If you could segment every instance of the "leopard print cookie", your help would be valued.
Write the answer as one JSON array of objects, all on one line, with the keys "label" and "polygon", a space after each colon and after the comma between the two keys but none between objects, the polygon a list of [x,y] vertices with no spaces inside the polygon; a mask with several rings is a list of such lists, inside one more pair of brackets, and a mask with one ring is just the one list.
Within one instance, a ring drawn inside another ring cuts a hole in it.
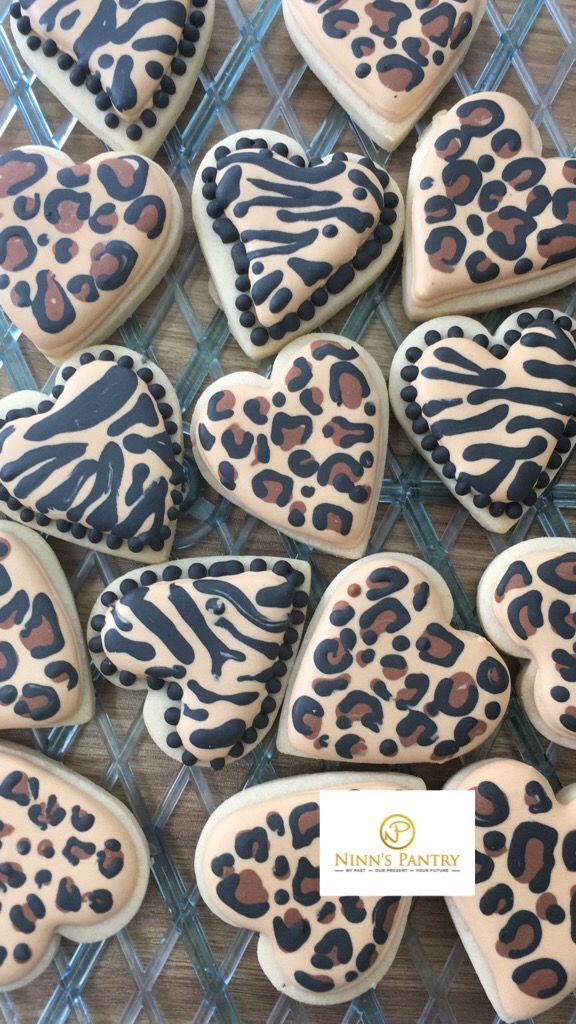
[{"label": "leopard print cookie", "polygon": [[363,156],[339,152],[311,161],[295,140],[272,131],[236,133],[208,151],[197,171],[192,192],[192,210],[198,237],[210,270],[212,295],[225,312],[231,332],[248,356],[258,360],[274,354],[289,342],[324,323],[373,283],[390,263],[401,241],[404,221],[403,202],[398,187],[385,170]]},{"label": "leopard print cookie", "polygon": [[532,766],[510,759],[492,759],[465,768],[451,778],[444,788],[476,791],[476,889],[474,897],[448,897],[447,904],[463,944],[500,1019],[509,1023],[531,1019],[555,1006],[570,995],[576,984],[576,820],[574,809],[576,786],[570,785],[555,795],[548,781]]},{"label": "leopard print cookie", "polygon": [[468,313],[521,303],[576,281],[576,159],[563,157],[543,158],[542,141],[522,104],[503,93],[480,93],[459,101],[450,111],[439,113],[422,136],[412,162],[408,187],[404,277],[404,307],[410,320],[425,320],[434,315]]},{"label": "leopard print cookie", "polygon": [[44,728],[87,722],[94,711],[94,692],[78,614],[67,580],[54,553],[42,538],[26,528],[3,520],[0,524],[0,627],[2,634],[0,645],[0,729]]},{"label": "leopard print cookie", "polygon": [[108,586],[93,607],[88,628],[88,646],[98,671],[116,686],[147,690],[143,718],[151,736],[164,753],[186,765],[218,768],[245,755],[263,739],[273,725],[284,695],[289,672],[301,639],[310,583],[310,569],[306,562],[272,558],[186,559],[129,572]]},{"label": "leopard print cookie", "polygon": [[478,610],[485,631],[500,649],[522,660],[523,665],[516,681],[516,686],[527,714],[537,729],[547,738],[563,746],[576,749],[576,542],[571,538],[536,538],[511,547],[498,555],[486,570],[480,582],[478,592]]},{"label": "leopard print cookie", "polygon": [[191,439],[198,468],[211,486],[237,505],[284,533],[341,557],[350,559],[364,555],[377,506],[387,447],[388,410],[386,384],[374,359],[362,347],[338,335],[317,334],[295,341],[276,358],[270,379],[244,372],[227,375],[209,386],[197,402],[192,419]]},{"label": "leopard print cookie", "polygon": [[459,316],[439,317],[417,328],[406,338],[394,356],[390,373],[390,400],[399,423],[424,458],[458,500],[485,529],[504,534],[520,520],[544,493],[570,456],[576,442],[576,320],[555,310],[531,309],[514,313],[491,336],[478,321]]},{"label": "leopard print cookie", "polygon": [[165,560],[170,551],[184,483],[182,460],[183,436],[180,409],[174,389],[162,371],[137,353],[118,348],[99,346],[84,352],[60,368],[50,393],[19,391],[0,401],[0,511],[40,531],[89,548],[102,550],[148,562]]},{"label": "leopard print cookie", "polygon": [[24,61],[70,112],[112,149],[125,149],[153,156],[186,105],[200,72],[212,33],[216,0],[66,0],[18,0],[10,5],[12,34]]},{"label": "leopard print cookie", "polygon": [[353,999],[376,984],[391,966],[403,934],[411,899],[397,896],[321,898],[319,890],[320,836],[320,789],[424,790],[423,781],[410,775],[342,772],[291,777],[252,787],[224,801],[210,817],[199,838],[195,859],[195,875],[202,897],[212,912],[234,927],[255,929],[259,934],[257,954],[262,969],[276,989],[302,1003],[331,1005]]},{"label": "leopard print cookie", "polygon": [[446,0],[423,3],[419,0],[348,0],[330,4],[319,0],[283,0],[284,19],[293,42],[313,71],[335,98],[370,138],[388,150],[396,148],[420,118],[464,59],[482,19],[487,0]]},{"label": "leopard print cookie", "polygon": [[110,337],[159,282],[174,259],[182,235],[183,213],[177,191],[166,173],[153,162],[137,154],[105,153],[77,165],[64,153],[47,146],[25,146],[0,155],[0,308],[52,363],[60,363],[77,350]]},{"label": "leopard print cookie", "polygon": [[298,756],[350,762],[387,764],[443,762],[472,751],[499,727],[509,702],[510,681],[506,665],[489,642],[477,634],[452,628],[453,600],[440,574],[421,560],[405,555],[386,552],[369,556],[342,570],[324,594],[309,628],[290,681],[279,726],[278,747],[283,752]]},{"label": "leopard print cookie", "polygon": [[149,874],[148,846],[140,827],[124,805],[104,790],[56,762],[13,744],[1,743],[0,756],[0,991],[9,991],[30,983],[47,968],[57,951],[61,936],[80,943],[99,942],[121,930],[135,916],[145,895]]}]

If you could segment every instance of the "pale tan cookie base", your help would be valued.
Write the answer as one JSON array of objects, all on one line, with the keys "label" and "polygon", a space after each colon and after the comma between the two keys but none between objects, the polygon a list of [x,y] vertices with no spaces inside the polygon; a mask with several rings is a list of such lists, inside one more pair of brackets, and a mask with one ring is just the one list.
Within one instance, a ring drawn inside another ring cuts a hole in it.
[{"label": "pale tan cookie base", "polygon": [[[456,900],[452,897],[444,897],[450,914],[467,954],[484,989],[497,1014],[505,1024],[514,1024],[518,1019],[518,1015],[507,1009],[500,1003],[497,982],[493,974],[486,963],[482,951],[473,934],[464,921],[458,909]],[[461,788],[461,784],[470,773],[477,770],[478,766],[477,762],[460,770],[443,785],[443,790]],[[556,794],[556,799],[563,804],[568,804],[576,798],[576,784],[570,784]],[[482,763],[493,765],[500,764],[504,773],[509,759],[503,758],[489,758]]]},{"label": "pale tan cookie base", "polygon": [[[194,860],[194,873],[204,902],[215,915],[222,918],[222,907],[212,900],[204,885],[205,861],[205,847],[214,827],[231,813],[245,807],[253,806],[276,794],[290,794],[315,789],[319,790],[335,787],[353,786],[360,782],[387,784],[398,784],[403,790],[426,790],[426,784],[418,777],[402,773],[350,772],[346,771],[311,774],[276,780],[248,788],[224,801],[210,816],[199,837]],[[411,898],[406,897],[401,900],[394,922],[395,937],[383,956],[372,970],[366,971],[362,977],[349,985],[344,992],[333,994],[303,993],[301,989],[285,984],[276,967],[272,942],[264,935],[259,935],[257,951],[261,968],[272,984],[285,995],[302,1003],[317,1005],[333,1005],[351,1000],[376,985],[386,973],[392,964],[403,936],[411,904]]]},{"label": "pale tan cookie base", "polygon": [[82,724],[92,719],[95,709],[95,697],[91,671],[84,642],[83,632],[75,602],[68,581],[55,554],[46,541],[28,527],[0,518],[0,534],[12,535],[27,547],[46,573],[50,585],[57,594],[67,615],[70,628],[74,633],[75,649],[74,667],[78,670],[78,687],[81,698],[79,705],[75,713],[71,715],[58,714],[45,722],[36,722],[23,718],[20,722],[10,726],[5,724],[2,728],[7,731],[12,728],[24,728],[45,729],[65,725]]},{"label": "pale tan cookie base", "polygon": [[[559,270],[551,269],[530,275],[523,280],[518,278],[503,288],[493,281],[481,286],[470,283],[469,290],[460,295],[450,292],[450,274],[446,274],[446,294],[439,296],[437,302],[427,301],[422,305],[413,293],[413,265],[412,210],[415,191],[425,173],[431,140],[442,133],[442,121],[449,111],[440,111],[420,137],[411,165],[407,190],[403,269],[403,303],[406,316],[413,321],[423,321],[436,316],[477,313],[482,311],[525,303],[546,293],[560,289],[576,280],[576,261]],[[532,152],[538,156],[542,154],[542,139],[536,127],[532,125]]]},{"label": "pale tan cookie base", "polygon": [[[453,55],[455,59],[445,61],[446,70],[426,97],[408,117],[391,120],[380,113],[377,103],[372,107],[358,97],[354,89],[338,75],[336,71],[323,59],[301,30],[288,4],[283,0],[283,14],[286,27],[293,43],[313,72],[344,110],[369,138],[388,151],[396,149],[450,80],[466,56],[485,12],[487,0],[482,1],[474,18],[471,30],[467,38]],[[400,108],[402,100],[402,94],[394,94]],[[373,96],[377,99],[376,89]]]},{"label": "pale tan cookie base", "polygon": [[[164,711],[173,705],[172,701],[165,699],[164,690],[150,690],[143,678],[138,680],[129,688],[122,686],[120,679],[120,672],[105,676],[105,680],[124,690],[147,692],[143,708],[144,723],[151,737],[162,752],[181,764],[181,750],[175,750],[167,745],[166,738],[169,733],[174,731],[174,726],[169,726],[164,720]],[[149,566],[160,575],[168,565],[178,565],[185,574],[190,565],[200,563],[207,567],[231,559],[240,562],[247,570],[254,558],[263,556],[224,556],[202,557],[177,560]],[[294,659],[286,663],[288,670],[284,678],[282,688],[275,697],[277,702],[277,710],[269,716],[270,721],[266,729],[258,730],[257,739],[251,744],[245,744],[243,758],[263,740],[274,724],[281,706]],[[135,580],[138,584],[146,567],[141,567],[123,574],[103,589],[107,592],[112,592],[121,598],[121,583],[126,579]],[[311,577],[310,565],[306,562],[286,557],[286,561],[303,574],[304,580],[299,589],[309,592]],[[98,634],[90,625],[93,616],[106,614],[108,608],[101,602],[101,594],[90,611],[87,629],[87,643]],[[291,627],[298,632],[298,639],[293,646],[294,652],[298,650],[305,624],[305,618],[302,624]],[[102,662],[108,656],[104,653],[90,656],[98,670]],[[282,558],[278,557],[263,557],[269,569],[276,563]],[[210,763],[198,761],[196,767],[210,769]],[[234,763],[242,759],[227,757],[225,763]]]},{"label": "pale tan cookie base", "polygon": [[120,911],[103,922],[87,926],[58,927],[44,956],[25,977],[14,984],[3,987],[0,991],[11,991],[27,985],[41,974],[48,966],[57,951],[62,936],[79,944],[97,942],[107,938],[123,929],[137,913],[142,903],[147,889],[150,871],[150,861],[148,845],[145,836],[134,816],[122,802],[94,783],[59,763],[14,743],[0,742],[0,752],[26,758],[44,771],[48,771],[85,793],[98,802],[118,819],[129,834],[138,860],[131,897],[128,902]]},{"label": "pale tan cookie base", "polygon": [[[520,313],[527,312],[536,318],[543,307],[534,307],[519,311],[505,319],[492,336],[479,321],[458,315],[441,317],[428,321],[413,330],[399,347],[393,358],[389,376],[389,393],[390,403],[396,419],[413,446],[456,499],[483,528],[490,532],[501,534],[507,533],[522,520],[522,516],[517,519],[510,518],[507,514],[497,517],[491,516],[487,509],[477,508],[474,504],[473,495],[457,495],[455,489],[455,481],[442,476],[442,467],[432,461],[431,455],[421,448],[418,437],[411,429],[411,422],[407,417],[405,411],[406,404],[401,397],[401,391],[407,384],[400,376],[401,371],[408,363],[404,355],[410,347],[422,345],[425,334],[430,330],[436,330],[445,338],[444,332],[450,326],[460,326],[466,338],[473,339],[476,334],[483,334],[491,339],[492,344],[502,342],[507,331],[511,329],[518,329],[517,318]],[[568,452],[562,456],[562,462],[557,470],[546,469],[552,483],[569,458],[576,443],[576,437],[570,439],[571,446]],[[553,310],[555,317],[566,315],[559,311]],[[537,493],[544,493],[547,488]],[[576,329],[576,321],[572,322]]]},{"label": "pale tan cookie base", "polygon": [[[343,548],[345,537],[339,544],[323,543],[316,538],[312,542],[304,530],[282,528],[272,523],[272,528],[296,540],[337,557],[352,560],[363,556],[368,544],[379,497],[385,466],[388,436],[388,399],[385,381],[378,365],[370,353],[359,344],[351,342],[361,349],[366,368],[371,374],[371,384],[378,393],[382,402],[382,426],[380,447],[375,456],[375,463],[382,468],[373,488],[369,507],[362,510],[362,514],[366,521],[361,540],[352,548]],[[284,349],[275,360],[270,379],[253,372],[241,371],[220,378],[207,388],[203,394],[219,390],[223,387],[233,388],[244,384],[261,389],[262,393],[274,390],[285,365],[291,361],[297,351],[314,339],[342,342],[344,336],[321,332],[299,338]],[[203,450],[196,443],[196,433],[200,418],[196,406],[192,417],[190,438],[196,463],[202,475],[211,487],[228,500],[250,514],[256,516],[255,510],[233,496],[212,473],[203,456]],[[263,515],[260,520],[267,522]]]},{"label": "pale tan cookie base", "polygon": [[[26,529],[59,538],[92,551],[101,551],[112,557],[125,557],[137,562],[152,563],[165,561],[171,549],[178,520],[169,520],[166,524],[171,528],[171,535],[165,542],[161,551],[155,552],[148,545],[140,552],[133,552],[129,549],[127,541],[123,540],[121,546],[111,550],[106,543],[106,534],[100,543],[92,543],[87,538],[75,539],[70,532],[62,533],[52,521],[46,526],[38,526],[35,519],[26,525]],[[152,383],[160,383],[164,388],[166,393],[162,401],[171,405],[173,410],[172,420],[179,426],[177,431],[170,439],[183,447],[183,432],[179,401],[172,385],[165,374],[157,365],[134,351],[111,345],[90,346],[90,351],[97,356],[102,351],[113,351],[116,361],[126,354],[133,358],[134,370],[147,366],[152,370],[154,375]],[[0,419],[4,419],[10,409],[28,407],[35,409],[50,396],[46,393],[24,390],[12,394],[0,400]],[[6,501],[0,500],[0,512],[10,519],[20,523],[20,510],[12,511],[8,506]],[[65,366],[79,366],[82,352],[66,360]],[[65,383],[59,370],[53,382],[53,386]],[[111,365],[111,361],[102,363],[103,367]],[[179,456],[174,459],[180,463],[183,457]]]},{"label": "pale tan cookie base", "polygon": [[10,17],[12,36],[25,63],[38,78],[69,111],[76,118],[113,150],[121,150],[151,157],[155,155],[166,136],[177,120],[189,99],[200,73],[210,41],[214,22],[215,0],[208,0],[202,11],[205,15],[205,22],[200,31],[200,39],[195,43],[196,53],[192,58],[186,58],[187,71],[183,76],[173,76],[176,91],[165,109],[154,108],[158,123],[152,128],[143,128],[140,140],[130,140],[125,133],[128,122],[121,121],[116,129],[107,128],[104,116],[110,111],[100,111],[94,102],[95,98],[85,86],[73,86],[69,80],[69,73],[58,68],[57,57],[49,58],[44,55],[41,47],[33,51],[27,46],[27,37],[18,31],[15,19]]},{"label": "pale tan cookie base", "polygon": [[521,558],[536,551],[544,553],[561,550],[572,551],[576,550],[576,541],[572,538],[552,538],[546,537],[522,542],[507,549],[498,555],[485,570],[478,585],[477,596],[477,610],[483,630],[498,649],[521,660],[523,665],[516,679],[516,687],[527,715],[537,730],[547,739],[569,749],[576,749],[576,737],[572,740],[565,731],[557,732],[542,718],[536,705],[534,684],[537,672],[535,663],[527,658],[526,648],[514,642],[494,615],[492,606],[495,589],[506,567],[512,559]]},{"label": "pale tan cookie base", "polygon": [[213,220],[206,211],[207,203],[202,194],[202,170],[208,166],[215,166],[215,150],[220,146],[226,146],[234,150],[236,138],[262,138],[271,146],[277,143],[283,143],[288,147],[290,155],[299,155],[307,160],[305,151],[291,138],[277,132],[266,130],[249,130],[230,135],[208,151],[198,168],[192,190],[192,213],[199,241],[211,275],[213,286],[218,296],[218,303],[226,315],[230,331],[246,354],[253,359],[259,361],[275,354],[296,338],[309,334],[311,330],[326,322],[363,292],[380,276],[391,261],[400,243],[404,228],[404,199],[392,177],[386,190],[397,194],[396,220],[391,227],[393,238],[384,244],[381,255],[366,270],[357,272],[352,282],[336,295],[329,297],[325,305],[319,308],[313,318],[302,323],[298,330],[285,334],[281,340],[275,341],[271,338],[264,346],[254,346],[250,339],[252,328],[244,328],[240,323],[241,312],[234,306],[237,295],[235,284],[237,276],[230,252],[231,247],[222,242],[213,229]]}]

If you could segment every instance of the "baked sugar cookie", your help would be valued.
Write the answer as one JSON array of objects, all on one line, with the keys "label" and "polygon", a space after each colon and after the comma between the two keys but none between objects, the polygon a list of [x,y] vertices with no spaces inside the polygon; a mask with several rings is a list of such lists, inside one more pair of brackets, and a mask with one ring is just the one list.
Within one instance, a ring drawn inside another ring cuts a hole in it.
[{"label": "baked sugar cookie", "polygon": [[304,1003],[331,1005],[353,999],[376,984],[391,966],[403,934],[412,900],[402,896],[321,898],[319,889],[320,823],[319,800],[321,789],[380,789],[402,791],[422,790],[426,786],[418,777],[400,774],[354,773],[345,772],[310,775],[281,779],[248,788],[225,801],[211,815],[200,836],[195,855],[195,873],[200,892],[207,906],[228,924],[259,931],[258,960],[269,981],[285,995]]},{"label": "baked sugar cookie", "polygon": [[144,721],[153,740],[167,755],[187,765],[218,768],[245,755],[264,738],[274,722],[284,695],[289,671],[301,640],[310,583],[310,569],[306,562],[272,558],[186,559],[128,572],[106,588],[92,610],[88,632],[88,646],[97,669],[114,685],[148,691],[144,706]]},{"label": "baked sugar cookie", "polygon": [[0,155],[0,306],[21,331],[54,363],[59,363],[79,349],[107,338],[138,306],[161,279],[173,260],[182,236],[183,212],[176,189],[164,171],[150,160],[134,154],[104,153],[76,166],[67,155],[51,147],[27,146]]},{"label": "baked sugar cookie", "polygon": [[430,105],[464,59],[485,11],[487,0],[451,0],[439,4],[410,0],[400,2],[385,0],[345,0],[341,3],[330,4],[317,0],[283,0],[284,21],[293,42],[315,74],[344,109],[369,137],[388,150],[396,148]]},{"label": "baked sugar cookie", "polygon": [[292,755],[358,763],[393,764],[443,762],[470,752],[487,739],[500,724],[509,702],[510,682],[507,666],[489,642],[477,634],[452,628],[453,602],[448,588],[437,571],[422,561],[411,556],[386,552],[371,555],[342,570],[326,591],[319,604],[294,667],[280,721],[277,748]]},{"label": "baked sugar cookie", "polygon": [[422,136],[412,161],[408,186],[404,276],[404,306],[409,319],[424,320],[439,314],[467,314],[524,302],[576,281],[576,158],[542,158],[542,139],[521,103],[503,93],[480,93],[459,101],[451,110],[438,114]]},{"label": "baked sugar cookie", "polygon": [[394,356],[390,373],[390,399],[396,418],[421,455],[473,517],[486,529],[502,534],[512,528],[550,484],[570,456],[576,440],[576,321],[554,310],[531,309],[510,315],[492,337],[477,320],[456,316],[437,318],[417,328],[406,338]]},{"label": "baked sugar cookie", "polygon": [[462,941],[489,998],[501,1020],[511,1023],[531,1019],[556,1005],[571,993],[576,984],[575,907],[574,883],[576,870],[575,785],[568,786],[555,795],[546,778],[531,766],[511,759],[492,759],[466,767],[450,779],[444,788],[476,791],[476,896],[447,898],[448,907]]},{"label": "baked sugar cookie", "polygon": [[149,876],[148,845],[139,825],[124,805],[109,793],[56,762],[14,744],[2,743],[0,747],[0,836],[2,860],[0,867],[0,992],[19,988],[37,978],[48,966],[57,952],[61,936],[79,943],[99,942],[123,929],[137,912],[145,895]]},{"label": "baked sugar cookie", "polygon": [[94,714],[94,690],[76,606],[66,578],[56,557],[47,543],[32,531],[21,526],[2,520],[0,526],[0,729],[21,729],[29,726],[34,728],[87,722]]},{"label": "baked sugar cookie", "polygon": [[43,532],[94,550],[103,550],[146,562],[165,560],[171,547],[183,486],[181,415],[176,393],[161,369],[138,354],[118,347],[98,346],[79,355],[60,368],[50,394],[30,391],[16,392],[0,401],[0,512]]},{"label": "baked sugar cookie", "polygon": [[290,341],[325,322],[372,284],[390,263],[401,241],[404,219],[403,202],[397,185],[383,169],[361,155],[337,153],[309,162],[303,149],[291,138],[268,130],[233,134],[207,153],[196,174],[192,192],[192,210],[197,233],[211,274],[213,294],[226,315],[231,332],[248,356],[259,360],[274,354]]},{"label": "baked sugar cookie", "polygon": [[270,380],[255,373],[239,372],[223,377],[208,386],[195,406],[191,427],[191,439],[198,468],[211,486],[241,508],[289,536],[340,557],[352,559],[365,553],[377,505],[387,449],[388,407],[385,381],[374,359],[362,347],[339,335],[317,334],[302,338],[288,346],[275,360]]},{"label": "baked sugar cookie", "polygon": [[112,149],[122,149],[153,156],[182,111],[197,81],[209,43],[213,25],[215,0],[89,0],[68,0],[63,4],[48,0],[20,0],[10,6],[12,34],[26,64],[71,113]]},{"label": "baked sugar cookie", "polygon": [[527,714],[535,726],[544,736],[560,745],[576,749],[576,542],[571,538],[537,538],[511,547],[496,557],[483,574],[478,590],[478,611],[485,631],[500,649],[522,660],[524,664],[516,680],[516,685]]}]

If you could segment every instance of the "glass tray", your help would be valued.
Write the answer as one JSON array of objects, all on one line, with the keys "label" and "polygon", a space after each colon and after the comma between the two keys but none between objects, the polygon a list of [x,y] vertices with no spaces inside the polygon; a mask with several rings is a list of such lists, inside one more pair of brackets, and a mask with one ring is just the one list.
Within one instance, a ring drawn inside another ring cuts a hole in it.
[{"label": "glass tray", "polygon": [[[299,1024],[498,1024],[452,926],[442,900],[416,900],[395,964],[377,988],[348,1005],[310,1009],[276,993],[258,968],[254,935],[227,927],[207,911],[199,897],[192,870],[194,845],[206,818],[218,803],[243,787],[280,776],[323,770],[319,763],[277,755],[273,733],[244,760],[217,773],[181,767],[161,755],[142,726],[142,695],[122,692],[97,677],[97,716],[87,726],[9,736],[39,748],[113,791],[130,806],[147,832],[153,856],[153,874],[144,907],[126,930],[107,942],[80,946],[64,941],[52,966],[28,988],[0,997],[0,1020],[14,1024],[149,1022],[153,1024],[249,1024],[295,1022]],[[177,261],[160,286],[119,332],[125,344],[157,360],[175,383],[188,427],[191,408],[206,382],[232,370],[254,368],[228,334],[225,319],[209,299],[207,274],[192,227],[188,196],[198,159],[213,142],[234,131],[262,126],[291,134],[315,157],[337,149],[360,150],[385,164],[389,157],[358,131],[308,70],[290,42],[282,20],[279,0],[217,0],[216,30],[204,71],[188,106],[157,157],[179,188],[186,215],[185,241]],[[453,592],[457,625],[475,628],[474,595],[481,572],[496,552],[531,535],[570,535],[576,522],[576,471],[574,458],[554,488],[507,538],[486,534],[453,500],[392,423],[387,468],[370,547],[419,554],[442,572]],[[543,135],[545,155],[569,154],[576,140],[574,101],[576,93],[576,0],[489,0],[487,14],[462,68],[432,108],[439,111],[473,90],[503,89],[523,101]],[[209,491],[192,471],[186,513],[179,526],[175,552],[183,557],[226,553],[289,554],[309,558],[313,567],[312,607],[343,563],[285,539]],[[12,45],[5,2],[0,5],[0,49],[2,150],[27,143],[54,144],[81,161],[103,147],[23,68]],[[328,326],[365,344],[387,373],[393,351],[410,328],[401,308],[400,256],[380,281]],[[523,757],[544,772],[555,786],[576,779],[576,754],[543,742],[514,699],[505,725],[490,748],[492,753]],[[50,374],[49,364],[0,314],[0,392],[45,386]],[[101,587],[130,566],[112,557],[90,554],[59,541],[53,544],[69,574],[84,621]],[[388,160],[391,171],[404,190],[416,132]],[[539,1019],[544,1024],[576,1023],[576,1003],[572,997]],[[544,298],[542,302],[576,315],[576,288]],[[459,764],[421,771],[430,787],[439,787]],[[482,318],[493,330],[509,311],[501,309]],[[473,757],[488,754],[486,744]]]}]

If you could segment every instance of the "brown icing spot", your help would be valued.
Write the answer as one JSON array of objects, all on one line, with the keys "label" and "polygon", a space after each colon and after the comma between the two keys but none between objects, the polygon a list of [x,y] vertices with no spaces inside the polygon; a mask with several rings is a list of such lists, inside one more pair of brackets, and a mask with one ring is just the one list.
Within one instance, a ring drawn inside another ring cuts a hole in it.
[{"label": "brown icing spot", "polygon": [[27,650],[31,651],[38,647],[51,647],[54,643],[55,637],[49,621],[43,616],[40,623],[36,628],[32,629],[27,637],[21,636],[21,640],[23,645]]},{"label": "brown icing spot", "polygon": [[136,169],[129,159],[119,157],[104,161],[106,166],[110,167],[123,188],[128,188],[133,185]]},{"label": "brown icing spot", "polygon": [[73,200],[62,200],[59,204],[57,209],[58,217],[53,226],[63,234],[75,233],[82,228],[83,222],[78,216],[78,203]]},{"label": "brown icing spot", "polygon": [[27,249],[22,239],[16,236],[12,236],[8,240],[6,247],[6,254],[2,265],[5,270],[9,271],[13,271],[22,263],[26,260],[27,254]]},{"label": "brown icing spot", "polygon": [[439,249],[435,252],[428,254],[428,259],[431,265],[434,269],[443,273],[453,273],[454,267],[450,265],[450,261],[454,259],[456,252],[456,241],[452,238],[448,236],[444,236]]},{"label": "brown icing spot", "polygon": [[10,160],[0,168],[0,198],[7,198],[14,186],[25,181],[36,172],[36,168],[33,163],[25,161]]},{"label": "brown icing spot", "polygon": [[280,447],[284,451],[289,451],[298,446],[302,443],[305,431],[305,425],[301,425],[292,428],[284,427],[281,432],[282,434],[282,443]]},{"label": "brown icing spot", "polygon": [[557,900],[553,893],[547,892],[538,897],[536,904],[536,912],[539,918],[546,921],[546,915],[549,908],[557,904]]},{"label": "brown icing spot", "polygon": [[142,232],[147,234],[155,229],[158,223],[158,214],[154,205],[151,203],[144,207],[135,223],[136,228]]},{"label": "brown icing spot", "polygon": [[353,375],[342,371],[339,377],[339,384],[342,401],[347,408],[354,409],[359,409],[363,399],[361,382]]},{"label": "brown icing spot", "polygon": [[361,594],[362,590],[361,586],[356,583],[348,585],[347,592],[350,597],[357,597]]},{"label": "brown icing spot", "polygon": [[238,885],[236,891],[236,898],[240,903],[249,905],[252,904],[264,903],[268,901],[268,893],[262,883],[260,876],[254,871],[250,869],[246,869],[240,872]]},{"label": "brown icing spot", "polygon": [[450,706],[457,709],[463,706],[466,702],[469,695],[470,689],[475,689],[476,685],[474,680],[467,672],[457,672],[452,676],[453,685],[450,692],[449,700]]},{"label": "brown icing spot", "polygon": [[525,866],[522,875],[518,876],[518,881],[528,885],[544,865],[544,848],[542,843],[539,839],[532,837],[527,841],[525,849]]},{"label": "brown icing spot", "polygon": [[316,828],[319,824],[319,818],[320,814],[319,807],[314,810],[306,811],[300,816],[299,823],[300,832],[305,833]]},{"label": "brown icing spot", "polygon": [[517,983],[522,992],[534,998],[540,998],[540,993],[556,986],[558,980],[555,972],[547,968],[543,968],[533,972],[523,983]]},{"label": "brown icing spot", "polygon": [[221,391],[216,404],[216,410],[219,414],[233,409],[236,401],[234,394],[230,390]]},{"label": "brown icing spot", "polygon": [[497,941],[495,948],[499,955],[506,958],[512,955],[515,959],[519,955],[519,951],[529,948],[534,938],[533,928],[528,925],[522,925],[516,932],[513,941],[506,943],[501,940]]},{"label": "brown icing spot", "polygon": [[411,83],[413,78],[411,70],[406,68],[392,68],[378,72],[379,81],[386,87],[395,92],[404,92]]}]

